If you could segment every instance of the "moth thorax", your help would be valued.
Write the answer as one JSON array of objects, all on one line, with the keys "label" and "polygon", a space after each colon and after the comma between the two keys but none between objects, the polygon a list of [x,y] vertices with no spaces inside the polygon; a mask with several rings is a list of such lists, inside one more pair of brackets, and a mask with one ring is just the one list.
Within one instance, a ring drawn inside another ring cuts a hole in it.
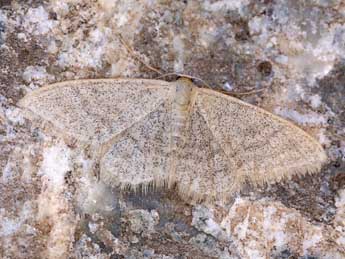
[{"label": "moth thorax", "polygon": [[174,100],[174,104],[178,106],[182,106],[179,108],[186,109],[187,109],[190,103],[193,90],[193,84],[190,80],[185,78],[180,78],[176,83],[176,92]]},{"label": "moth thorax", "polygon": [[193,89],[193,85],[190,80],[185,78],[180,78],[176,83],[176,91],[174,99],[172,106],[172,131],[171,133],[173,144],[176,147],[179,141],[183,140],[184,132],[189,114],[189,109],[192,97]]}]

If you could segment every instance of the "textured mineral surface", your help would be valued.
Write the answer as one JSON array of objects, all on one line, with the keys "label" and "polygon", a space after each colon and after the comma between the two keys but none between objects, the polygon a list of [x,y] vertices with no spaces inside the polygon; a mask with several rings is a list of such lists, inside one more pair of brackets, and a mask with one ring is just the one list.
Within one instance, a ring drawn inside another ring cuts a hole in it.
[{"label": "textured mineral surface", "polygon": [[[204,0],[198,1],[136,0],[49,0],[0,0],[0,244],[0,258],[345,258],[345,22],[345,3],[340,0],[307,0],[295,1],[273,0]],[[132,78],[156,78],[160,75],[144,63],[156,68],[165,73],[181,73],[200,78],[213,87],[234,93],[244,92],[253,93],[239,96],[242,100],[261,107],[298,125],[321,143],[330,159],[318,175],[289,178],[279,183],[262,187],[247,186],[224,206],[197,204],[181,199],[174,189],[149,189],[144,193],[117,190],[90,173],[92,149],[86,147],[83,152],[72,142],[61,139],[44,121],[28,119],[16,103],[26,94],[46,84],[74,79],[127,77]]]}]

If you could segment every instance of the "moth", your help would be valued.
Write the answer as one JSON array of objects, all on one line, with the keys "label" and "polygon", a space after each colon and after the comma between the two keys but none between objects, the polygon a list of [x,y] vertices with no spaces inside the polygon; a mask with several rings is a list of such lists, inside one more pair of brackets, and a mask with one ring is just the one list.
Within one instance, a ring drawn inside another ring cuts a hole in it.
[{"label": "moth", "polygon": [[158,187],[168,187],[175,186],[181,196],[196,201],[225,201],[232,194],[239,191],[245,182],[255,185],[277,182],[296,174],[317,173],[328,159],[321,145],[303,130],[289,122],[262,109],[230,96],[208,89],[198,88],[186,77],[173,82],[143,79],[104,79],[68,81],[43,87],[28,94],[19,102],[19,106],[39,116],[44,120],[49,121],[62,135],[72,137],[80,143],[90,143],[100,166],[100,179],[110,185],[123,188],[129,187],[134,189],[151,185]]}]

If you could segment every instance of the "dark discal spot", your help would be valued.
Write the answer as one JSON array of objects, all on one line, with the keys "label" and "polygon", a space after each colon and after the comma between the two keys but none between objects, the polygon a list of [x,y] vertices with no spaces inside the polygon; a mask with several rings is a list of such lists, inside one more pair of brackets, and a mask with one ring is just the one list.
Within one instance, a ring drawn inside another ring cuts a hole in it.
[{"label": "dark discal spot", "polygon": [[267,77],[271,75],[272,71],[272,64],[268,61],[263,61],[258,64],[257,69],[263,77]]}]

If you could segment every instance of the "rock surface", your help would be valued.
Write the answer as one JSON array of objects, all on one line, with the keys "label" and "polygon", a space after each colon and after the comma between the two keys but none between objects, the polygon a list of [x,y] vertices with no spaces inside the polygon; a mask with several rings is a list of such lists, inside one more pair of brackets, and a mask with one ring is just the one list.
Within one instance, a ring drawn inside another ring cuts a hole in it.
[{"label": "rock surface", "polygon": [[[0,258],[345,258],[345,8],[342,0],[262,1],[247,0],[237,1],[188,1],[150,0],[136,1],[86,0],[45,1],[41,0],[19,1],[0,0],[0,177]],[[234,92],[242,92],[255,90],[255,94],[240,96],[244,101],[254,104],[294,122],[321,142],[330,159],[319,175],[297,177],[263,188],[247,187],[224,207],[191,204],[180,199],[173,190],[151,190],[146,194],[123,192],[113,189],[86,173],[91,165],[88,152],[82,152],[71,143],[66,143],[53,134],[47,125],[37,120],[28,120],[16,104],[25,94],[45,84],[71,79],[116,77],[155,78],[159,75],[140,62],[138,58],[165,73],[173,72],[187,74],[200,78],[212,86]],[[121,41],[121,36],[127,44],[133,51],[129,52]]]}]

